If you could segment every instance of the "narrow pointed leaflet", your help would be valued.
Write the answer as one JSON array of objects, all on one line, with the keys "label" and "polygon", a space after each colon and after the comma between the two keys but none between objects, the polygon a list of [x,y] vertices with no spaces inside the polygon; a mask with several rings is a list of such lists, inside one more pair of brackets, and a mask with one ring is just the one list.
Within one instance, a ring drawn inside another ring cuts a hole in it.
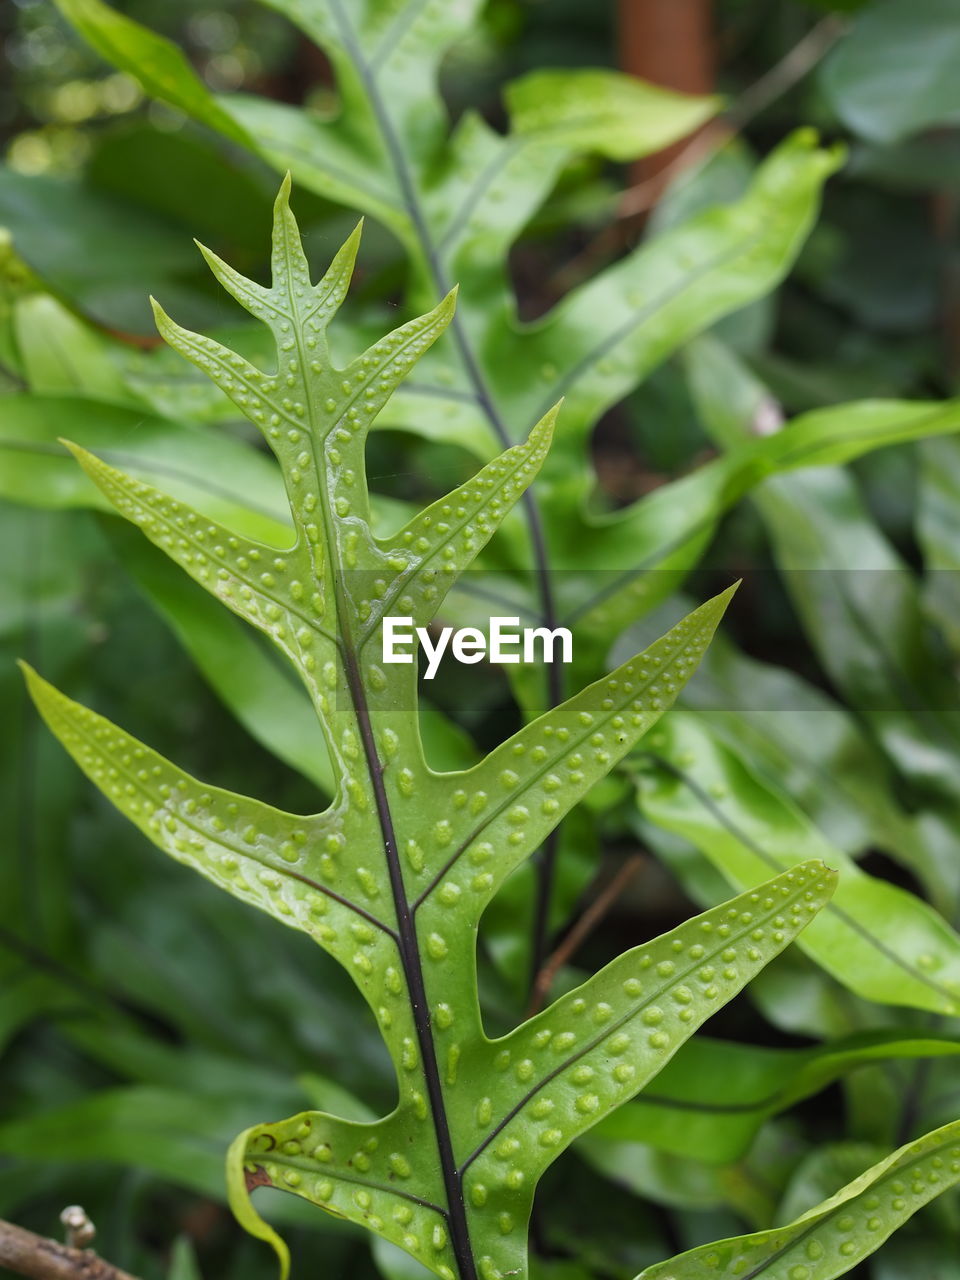
[{"label": "narrow pointed leaflet", "polygon": [[382,620],[397,614],[430,623],[450,588],[530,485],[548,450],[555,411],[470,480],[383,541],[372,536],[364,462],[365,434],[393,391],[452,320],[454,296],[380,340],[342,370],[330,363],[326,329],[346,294],[358,240],[352,235],[319,284],[313,285],[289,202],[288,181],[277,198],[271,288],[245,280],[210,253],[213,273],[276,337],[277,370],[264,374],[227,349],[183,329],[157,309],[162,334],[211,377],[263,432],[283,471],[296,537],[289,548],[253,542],[78,447],[74,454],[108,499],[193,578],[271,640],[294,666],[310,694],[337,778],[335,798],[324,813],[303,817],[205,785],[27,671],[32,694],[51,728],[94,782],[161,848],[235,895],[309,935],[347,968],[373,1012],[397,1070],[398,1102],[392,1115],[364,1124],[315,1111],[255,1127],[234,1142],[227,1165],[231,1199],[241,1222],[276,1248],[288,1273],[286,1247],[253,1210],[248,1193],[262,1184],[293,1192],[396,1243],[445,1280],[493,1280],[527,1274],[526,1231],[536,1179],[572,1140],[640,1090],[705,1019],[790,942],[829,898],[835,877],[818,862],[804,864],[622,956],[578,989],[497,1042],[484,1035],[478,1000],[475,946],[479,917],[504,880],[669,707],[699,662],[733,592],[705,603],[640,655],[525,727],[467,772],[439,774],[427,768],[417,730],[416,667],[382,662]]}]

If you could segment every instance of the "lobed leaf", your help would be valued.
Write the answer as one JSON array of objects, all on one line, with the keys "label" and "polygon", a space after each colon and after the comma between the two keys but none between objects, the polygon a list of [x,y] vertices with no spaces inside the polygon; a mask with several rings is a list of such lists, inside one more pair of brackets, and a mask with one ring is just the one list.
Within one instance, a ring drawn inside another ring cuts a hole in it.
[{"label": "lobed leaf", "polygon": [[[394,232],[410,258],[410,302],[419,308],[445,296],[459,279],[467,293],[452,327],[449,356],[424,365],[419,381],[396,396],[385,422],[473,449],[482,457],[525,439],[563,392],[570,396],[560,440],[533,490],[527,491],[517,523],[524,532],[505,548],[504,561],[518,577],[533,567],[531,607],[540,623],[556,624],[551,585],[553,569],[576,567],[585,549],[594,546],[593,562],[624,568],[609,553],[630,549],[629,530],[615,549],[583,514],[589,487],[588,435],[595,415],[625,394],[663,358],[723,314],[747,304],[779,282],[808,232],[823,184],[840,157],[817,149],[812,133],[798,134],[768,159],[745,198],[639,248],[532,325],[520,324],[508,269],[508,252],[574,158],[588,151],[627,160],[677,140],[718,109],[716,99],[684,98],[607,70],[536,73],[506,88],[507,131],[501,135],[475,113],[466,112],[452,130],[438,86],[438,69],[445,52],[473,28],[479,0],[402,0],[396,4],[334,0],[265,0],[323,48],[332,66],[339,112],[329,120],[290,106],[235,94],[196,102],[195,118],[211,121],[211,106],[226,112],[256,153],[316,192],[376,217]],[[535,714],[603,671],[604,640],[653,602],[631,594],[621,607],[580,625],[584,641],[576,670],[536,681],[528,671],[511,672],[519,702]],[[129,42],[116,56],[135,75],[140,38],[128,26]],[[551,897],[549,858],[545,859],[544,890]],[[702,537],[683,550],[687,558],[703,547]],[[178,82],[173,92],[186,102],[192,95]],[[171,88],[157,83],[149,89],[171,96]],[[100,24],[109,25],[109,10],[98,9]]]},{"label": "lobed leaf", "polygon": [[526,1224],[536,1179],[570,1141],[649,1079],[692,1031],[794,937],[829,896],[834,876],[817,865],[792,869],[767,885],[616,961],[584,987],[502,1041],[490,1043],[480,1023],[474,946],[480,914],[502,881],[666,710],[695,669],[732,592],[703,605],[642,654],[527,727],[467,772],[436,773],[426,763],[417,727],[415,667],[381,662],[382,620],[394,607],[429,622],[452,584],[531,482],[547,448],[553,414],[467,484],[384,540],[374,535],[364,472],[364,436],[391,393],[449,324],[453,297],[375,343],[341,370],[331,360],[326,329],[346,291],[357,242],[354,235],[318,284],[313,285],[288,200],[288,181],[276,202],[271,286],[247,282],[214,259],[214,272],[274,332],[276,371],[264,375],[159,316],[169,340],[215,379],[261,429],[283,472],[294,530],[283,546],[232,535],[230,528],[78,448],[77,455],[102,492],[179,566],[277,644],[300,673],[325,738],[336,790],[324,813],[301,817],[200,783],[103,718],[64,697],[28,668],[28,685],[47,722],[91,779],[156,845],[246,902],[309,934],[343,964],[372,1009],[397,1073],[398,1103],[392,1115],[368,1123],[311,1112],[249,1130],[233,1144],[229,1161],[229,1195],[242,1222],[288,1261],[284,1244],[253,1212],[247,1193],[259,1185],[277,1186],[374,1230],[448,1280],[493,1280],[526,1273]]},{"label": "lobed leaf", "polygon": [[350,897],[339,891],[346,877],[345,839],[338,811],[303,819],[240,795],[204,785],[102,717],[64,696],[22,663],[30,693],[49,726],[90,779],[159,848],[240,899],[267,912],[285,924],[307,933],[344,963],[356,958],[358,934],[369,947],[384,947],[394,935],[394,920],[377,918],[379,888],[365,876],[351,876]]},{"label": "lobed leaf", "polygon": [[[823,93],[842,121],[864,139],[881,144],[897,143],[931,126],[955,124],[960,118],[960,95],[951,69],[960,50],[960,38],[951,19],[953,13],[938,0],[920,0],[908,13],[894,0],[880,0],[856,17],[853,31],[830,55],[819,72]],[[910,73],[917,65],[925,68],[923,77]]]},{"label": "lobed leaf", "polygon": [[[536,1180],[574,1139],[646,1085],[704,1020],[729,999],[807,924],[831,894],[835,877],[818,863],[806,864],[627,953],[569,995],[504,1038],[493,1041],[471,1031],[472,1013],[450,1000],[439,1007],[435,1030],[471,1237],[476,1240],[480,1276],[490,1279],[524,1271],[526,1229]],[[321,1113],[304,1113],[278,1125],[256,1126],[234,1147],[234,1197],[240,1184],[236,1168],[243,1161],[250,1187],[266,1183],[290,1190],[378,1232],[442,1276],[457,1274],[441,1197],[422,1165],[427,1158],[416,1120],[402,1105],[394,1115],[373,1125],[338,1128],[339,1122]],[[428,940],[427,955],[436,965],[447,965],[447,957],[431,952]]]}]

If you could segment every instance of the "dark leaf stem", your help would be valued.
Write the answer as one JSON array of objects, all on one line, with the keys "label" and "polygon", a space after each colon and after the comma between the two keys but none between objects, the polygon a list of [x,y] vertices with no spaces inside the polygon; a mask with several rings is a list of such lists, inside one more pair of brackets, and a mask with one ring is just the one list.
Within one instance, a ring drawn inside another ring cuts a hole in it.
[{"label": "dark leaf stem", "polygon": [[[439,296],[444,296],[450,291],[451,283],[429,229],[404,152],[376,79],[375,66],[366,59],[354,32],[342,0],[331,0],[331,7],[340,28],[341,36],[363,81],[399,184],[405,206]],[[536,862],[537,884],[533,916],[531,984],[546,958],[549,940],[550,906],[552,902],[558,844],[555,831],[544,844]],[[549,559],[542,519],[535,496],[528,489],[521,500],[529,530],[542,625],[553,631],[558,624],[557,611],[549,576]],[[477,401],[497,438],[505,448],[515,443],[493,399],[462,323],[455,314],[451,327],[451,332]],[[564,700],[562,676],[556,664],[546,664],[546,694],[548,707],[554,707]]]}]

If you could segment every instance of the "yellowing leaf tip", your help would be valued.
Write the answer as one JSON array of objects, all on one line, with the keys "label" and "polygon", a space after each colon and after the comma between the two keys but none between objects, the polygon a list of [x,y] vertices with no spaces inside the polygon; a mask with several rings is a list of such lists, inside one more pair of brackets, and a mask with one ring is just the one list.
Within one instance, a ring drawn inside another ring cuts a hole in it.
[{"label": "yellowing leaf tip", "polygon": [[229,1147],[226,1163],[226,1176],[229,1205],[237,1221],[248,1233],[270,1245],[276,1254],[280,1265],[280,1280],[289,1280],[291,1260],[288,1246],[275,1230],[258,1214],[253,1205],[248,1188],[244,1163],[249,1136],[256,1130],[248,1129],[240,1134]]}]

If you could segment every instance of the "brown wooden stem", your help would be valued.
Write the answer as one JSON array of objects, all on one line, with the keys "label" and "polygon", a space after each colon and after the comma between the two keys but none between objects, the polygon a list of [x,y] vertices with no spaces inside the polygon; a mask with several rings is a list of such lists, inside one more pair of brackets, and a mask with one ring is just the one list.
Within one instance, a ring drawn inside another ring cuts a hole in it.
[{"label": "brown wooden stem", "polygon": [[104,1261],[91,1251],[71,1248],[52,1239],[43,1237],[10,1223],[0,1220],[0,1267],[31,1280],[136,1280],[136,1278]]},{"label": "brown wooden stem", "polygon": [[[705,95],[714,91],[715,67],[712,0],[619,0],[619,56],[621,65],[625,71],[644,80],[689,94]],[[637,161],[633,167],[633,184],[660,181],[661,190],[666,183],[666,174],[672,163],[685,149],[685,143],[681,141],[656,154]]]},{"label": "brown wooden stem", "polygon": [[539,970],[534,981],[527,1017],[532,1017],[542,1009],[546,1002],[553,982],[561,968],[570,960],[580,946],[602,921],[643,865],[644,859],[640,854],[634,854],[624,863],[610,882],[587,907],[560,944]]}]

